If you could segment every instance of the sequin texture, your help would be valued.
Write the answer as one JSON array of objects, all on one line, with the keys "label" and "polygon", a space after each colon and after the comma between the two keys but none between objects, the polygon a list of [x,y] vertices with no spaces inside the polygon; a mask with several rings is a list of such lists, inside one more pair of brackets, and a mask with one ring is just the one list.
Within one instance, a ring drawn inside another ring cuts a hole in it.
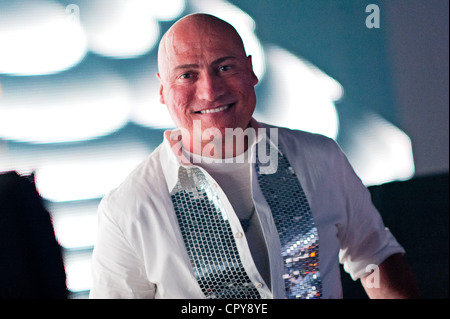
[{"label": "sequin texture", "polygon": [[[240,299],[261,298],[260,293],[250,279],[242,264],[226,211],[216,191],[198,167],[180,167],[177,183],[171,194],[177,218],[193,271],[202,291],[207,298]],[[290,299],[305,299],[320,298],[322,294],[322,287],[319,269],[319,238],[308,201],[297,177],[286,156],[279,150],[270,151],[269,166],[259,162],[257,151],[255,169],[260,188],[270,208],[280,239],[284,269],[283,279],[285,284],[286,297]],[[267,142],[268,147],[274,147]]]},{"label": "sequin texture", "polygon": [[181,167],[179,173],[179,180],[171,195],[181,232],[194,273],[202,291],[207,298],[228,299],[249,299],[260,298],[260,294],[249,278],[242,264],[226,212],[217,193],[200,170],[196,167],[188,168]]},{"label": "sequin texture", "polygon": [[[278,158],[277,169],[269,169],[256,161],[255,168],[261,190],[270,208],[279,234],[284,262],[284,271],[283,278],[285,282],[286,297],[290,299],[313,299],[322,297],[322,287],[319,269],[319,246],[317,229],[314,223],[311,210],[308,201],[297,177],[286,156],[278,151]],[[267,147],[274,147],[267,143]]]}]

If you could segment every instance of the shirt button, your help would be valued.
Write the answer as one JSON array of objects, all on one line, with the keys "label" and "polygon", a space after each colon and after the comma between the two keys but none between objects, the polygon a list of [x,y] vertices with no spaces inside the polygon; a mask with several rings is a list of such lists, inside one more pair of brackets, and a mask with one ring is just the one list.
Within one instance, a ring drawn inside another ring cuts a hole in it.
[{"label": "shirt button", "polygon": [[243,237],[243,234],[241,232],[237,232],[236,234],[235,232],[235,238],[239,239]]},{"label": "shirt button", "polygon": [[255,282],[255,287],[258,288],[262,288],[263,284],[259,282],[257,282],[256,284]]}]

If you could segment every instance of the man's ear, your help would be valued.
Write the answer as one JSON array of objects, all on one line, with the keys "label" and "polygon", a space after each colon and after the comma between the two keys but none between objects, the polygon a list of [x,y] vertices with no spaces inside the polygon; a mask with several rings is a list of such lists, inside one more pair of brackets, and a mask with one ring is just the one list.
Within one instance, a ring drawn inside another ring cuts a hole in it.
[{"label": "man's ear", "polygon": [[156,75],[160,82],[160,92],[159,90],[160,97],[160,101],[162,104],[166,104],[165,103],[163,92],[163,86],[160,75],[158,72]]},{"label": "man's ear", "polygon": [[255,73],[254,74],[252,62],[252,57],[250,54],[247,58],[248,67],[252,77],[253,83],[252,83],[254,87],[257,83],[258,85],[259,80]]}]

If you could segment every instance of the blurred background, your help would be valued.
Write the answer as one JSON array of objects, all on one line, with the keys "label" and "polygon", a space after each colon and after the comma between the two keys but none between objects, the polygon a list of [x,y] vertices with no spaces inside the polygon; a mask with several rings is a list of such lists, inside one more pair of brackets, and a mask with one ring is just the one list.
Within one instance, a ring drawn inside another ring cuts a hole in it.
[{"label": "blurred background", "polygon": [[[159,40],[172,23],[184,15],[195,12],[211,13],[231,23],[242,36],[247,53],[252,55],[255,72],[260,80],[256,88],[258,100],[255,118],[263,122],[323,134],[336,140],[347,155],[355,170],[371,191],[386,223],[407,249],[411,263],[418,276],[425,298],[448,298],[448,250],[449,76],[449,2],[445,0],[399,0],[361,1],[339,0],[168,0],[160,1],[138,0],[0,0],[0,172],[14,171],[24,176],[30,175],[51,217],[57,241],[62,248],[69,298],[87,298],[91,286],[90,259],[96,237],[97,223],[96,209],[101,198],[114,187],[162,141],[163,131],[173,127],[169,114],[159,102],[156,53]],[[343,277],[345,297],[362,298],[362,293]],[[430,254],[440,259],[430,266]]]}]

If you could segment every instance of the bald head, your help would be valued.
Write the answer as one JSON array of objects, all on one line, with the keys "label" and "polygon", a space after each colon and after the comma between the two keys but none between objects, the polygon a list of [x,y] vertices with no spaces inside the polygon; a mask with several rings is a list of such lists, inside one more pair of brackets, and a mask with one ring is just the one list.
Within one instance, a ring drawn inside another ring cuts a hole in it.
[{"label": "bald head", "polygon": [[244,46],[241,38],[233,26],[223,20],[211,15],[202,13],[194,13],[186,16],[177,21],[163,36],[159,44],[158,53],[158,69],[161,77],[165,77],[168,66],[171,62],[171,57],[189,50],[196,48],[206,41],[212,41],[219,38],[232,48],[237,56],[242,57],[246,57]]}]

